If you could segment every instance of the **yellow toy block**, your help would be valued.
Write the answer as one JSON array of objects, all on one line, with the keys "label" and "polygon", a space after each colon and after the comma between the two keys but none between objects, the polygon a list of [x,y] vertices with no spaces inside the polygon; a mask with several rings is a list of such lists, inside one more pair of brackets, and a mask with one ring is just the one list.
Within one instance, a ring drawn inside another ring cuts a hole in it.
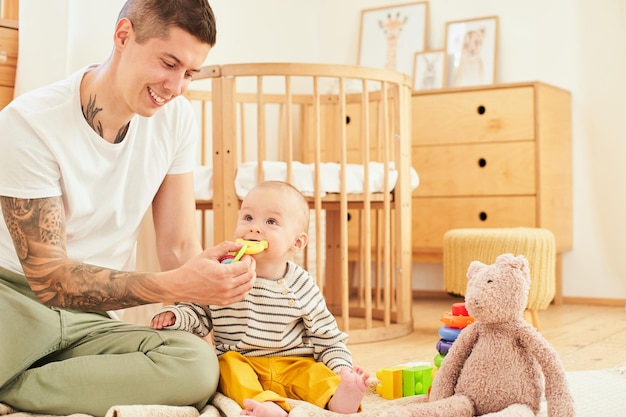
[{"label": "yellow toy block", "polygon": [[388,368],[382,368],[376,372],[376,376],[379,381],[376,387],[376,392],[384,398],[387,399],[396,399],[402,397],[402,379],[404,366],[395,366]]}]

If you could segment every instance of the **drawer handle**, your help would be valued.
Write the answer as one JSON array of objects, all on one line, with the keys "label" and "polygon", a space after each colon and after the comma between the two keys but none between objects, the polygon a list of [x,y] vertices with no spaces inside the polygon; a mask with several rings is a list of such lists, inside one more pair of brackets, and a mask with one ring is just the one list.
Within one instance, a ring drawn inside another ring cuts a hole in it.
[{"label": "drawer handle", "polygon": [[480,104],[477,108],[477,112],[480,116],[481,115],[485,114],[486,110],[485,106],[481,105]]},{"label": "drawer handle", "polygon": [[5,50],[0,50],[0,64],[2,64],[6,63],[8,58],[7,51]]},{"label": "drawer handle", "polygon": [[478,161],[478,165],[480,168],[484,168],[486,166],[487,162],[485,158],[480,158]]},{"label": "drawer handle", "polygon": [[350,116],[346,116],[346,124],[350,124],[351,120]]},{"label": "drawer handle", "polygon": [[482,221],[486,221],[488,216],[487,217],[487,213],[483,211],[479,213],[479,219]]}]

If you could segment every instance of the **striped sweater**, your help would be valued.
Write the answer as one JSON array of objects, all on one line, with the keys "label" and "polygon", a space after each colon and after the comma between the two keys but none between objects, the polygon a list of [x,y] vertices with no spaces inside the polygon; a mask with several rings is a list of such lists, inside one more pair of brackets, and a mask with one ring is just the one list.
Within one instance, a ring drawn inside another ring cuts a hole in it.
[{"label": "striped sweater", "polygon": [[323,295],[308,272],[294,262],[288,262],[288,270],[283,278],[274,280],[257,277],[255,285],[243,301],[221,307],[217,306],[202,306],[197,304],[181,303],[162,309],[174,312],[177,322],[168,328],[185,330],[205,337],[211,330],[218,355],[230,351],[236,351],[246,356],[312,356],[317,362],[322,362],[329,368],[337,372],[342,367],[352,367],[352,356],[346,345],[347,335],[339,330],[335,318],[327,308]]}]

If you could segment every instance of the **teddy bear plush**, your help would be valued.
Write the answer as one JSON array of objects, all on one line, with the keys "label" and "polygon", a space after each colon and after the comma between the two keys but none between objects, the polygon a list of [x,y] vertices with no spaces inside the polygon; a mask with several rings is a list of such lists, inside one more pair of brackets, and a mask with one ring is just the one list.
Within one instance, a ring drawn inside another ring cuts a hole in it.
[{"label": "teddy bear plush", "polygon": [[467,273],[468,281],[464,304],[469,313],[476,321],[462,330],[445,357],[435,377],[427,402],[405,404],[395,415],[418,417],[502,416],[517,417],[536,416],[539,411],[543,392],[547,403],[547,412],[549,417],[569,417],[575,415],[574,402],[569,389],[564,370],[557,353],[537,330],[525,321],[524,316],[530,285],[530,273],[527,259],[523,255],[501,254],[491,266],[475,261],[470,263]]}]

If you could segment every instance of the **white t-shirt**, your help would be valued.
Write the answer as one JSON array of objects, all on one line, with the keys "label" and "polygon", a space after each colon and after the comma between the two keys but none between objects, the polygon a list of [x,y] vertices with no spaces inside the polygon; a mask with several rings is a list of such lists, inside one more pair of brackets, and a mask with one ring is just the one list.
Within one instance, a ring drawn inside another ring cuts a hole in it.
[{"label": "white t-shirt", "polygon": [[[79,88],[83,75],[90,68],[85,68],[67,79],[20,96],[0,112],[0,195],[25,199],[62,196],[66,215],[67,252],[70,259],[114,269],[131,270],[135,268],[135,253],[137,236],[142,219],[166,175],[192,172],[195,165],[198,133],[191,104],[183,97],[177,98],[149,118],[138,116],[132,118],[127,134],[121,143],[111,144],[94,132],[82,114]],[[5,222],[0,220],[0,266],[19,273],[23,272]]]}]

